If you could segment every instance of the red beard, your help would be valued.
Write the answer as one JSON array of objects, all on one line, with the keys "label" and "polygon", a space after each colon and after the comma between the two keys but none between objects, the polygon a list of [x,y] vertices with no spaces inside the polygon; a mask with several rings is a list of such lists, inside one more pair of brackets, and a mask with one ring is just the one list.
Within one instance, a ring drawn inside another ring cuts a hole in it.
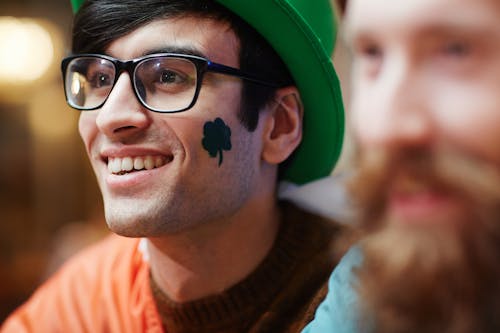
[{"label": "red beard", "polygon": [[[357,198],[361,213],[362,246],[365,258],[363,266],[357,271],[360,281],[360,293],[363,308],[375,325],[376,331],[385,333],[396,332],[500,332],[500,175],[497,169],[483,162],[444,149],[433,152],[418,150],[404,152],[387,152],[365,153],[360,160],[360,174],[352,185],[353,196]],[[455,199],[459,198],[463,213],[449,221],[413,223],[392,220],[388,217],[386,189],[391,188],[394,176],[402,171],[415,182],[453,194]]]}]

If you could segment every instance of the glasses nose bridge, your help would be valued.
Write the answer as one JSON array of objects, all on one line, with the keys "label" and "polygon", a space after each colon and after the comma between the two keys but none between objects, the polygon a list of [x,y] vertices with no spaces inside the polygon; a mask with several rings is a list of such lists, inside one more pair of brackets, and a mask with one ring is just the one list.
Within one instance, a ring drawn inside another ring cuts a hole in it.
[{"label": "glasses nose bridge", "polygon": [[135,69],[139,62],[138,61],[130,60],[127,61],[115,60],[114,64],[116,69],[116,73],[115,82],[116,83],[123,72],[127,72],[129,74],[129,78],[133,87],[135,86],[134,84],[134,80],[133,78]]}]

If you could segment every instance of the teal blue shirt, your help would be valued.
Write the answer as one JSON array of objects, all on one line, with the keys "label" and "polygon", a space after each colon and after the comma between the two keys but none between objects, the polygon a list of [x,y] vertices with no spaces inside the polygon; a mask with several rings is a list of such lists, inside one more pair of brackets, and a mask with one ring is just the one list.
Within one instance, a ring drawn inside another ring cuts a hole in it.
[{"label": "teal blue shirt", "polygon": [[332,273],[329,280],[329,290],[325,299],[317,309],[314,320],[305,327],[302,333],[369,333],[368,329],[362,329],[362,326],[366,327],[366,323],[361,323],[359,319],[360,314],[359,309],[358,298],[356,292],[357,279],[353,271],[354,268],[359,267],[362,261],[362,254],[359,247],[352,247],[342,259]]}]

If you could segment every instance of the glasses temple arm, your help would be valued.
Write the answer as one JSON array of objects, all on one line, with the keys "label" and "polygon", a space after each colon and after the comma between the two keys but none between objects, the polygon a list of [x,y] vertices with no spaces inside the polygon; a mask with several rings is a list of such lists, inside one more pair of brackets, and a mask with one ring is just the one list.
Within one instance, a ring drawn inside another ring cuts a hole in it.
[{"label": "glasses temple arm", "polygon": [[220,64],[208,61],[207,64],[207,70],[209,71],[236,77],[259,84],[277,88],[281,85],[264,80],[238,69]]}]

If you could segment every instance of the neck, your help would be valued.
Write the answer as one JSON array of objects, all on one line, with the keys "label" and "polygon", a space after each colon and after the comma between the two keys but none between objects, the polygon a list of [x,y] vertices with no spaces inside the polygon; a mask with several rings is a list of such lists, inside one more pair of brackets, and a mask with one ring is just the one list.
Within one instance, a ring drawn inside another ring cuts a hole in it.
[{"label": "neck", "polygon": [[187,302],[222,292],[245,278],[261,263],[272,247],[278,231],[280,220],[279,210],[274,195],[268,195],[251,200],[246,206],[233,216],[226,220],[207,223],[195,229],[159,238],[150,238],[148,243],[152,276],[159,288],[172,300],[176,302]]}]

